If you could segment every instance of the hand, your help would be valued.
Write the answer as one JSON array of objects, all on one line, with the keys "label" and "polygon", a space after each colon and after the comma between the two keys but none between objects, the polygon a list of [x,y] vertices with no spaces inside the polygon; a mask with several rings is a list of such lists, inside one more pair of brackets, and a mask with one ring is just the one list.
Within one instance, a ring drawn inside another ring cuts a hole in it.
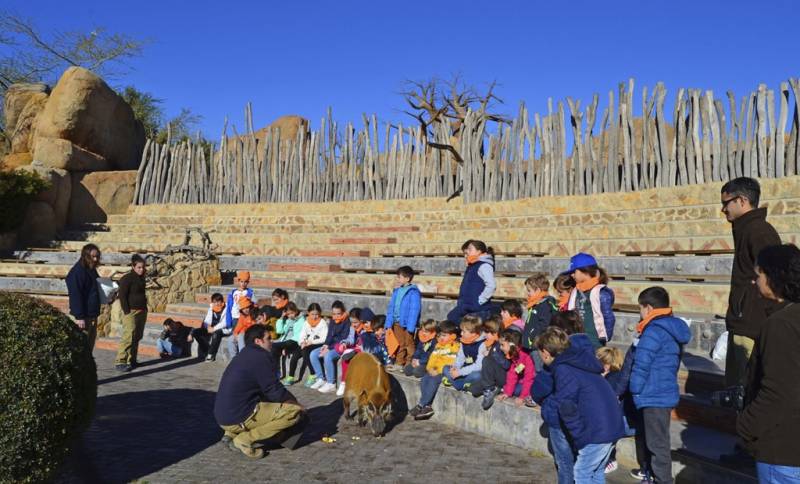
[{"label": "hand", "polygon": [[419,360],[417,359],[412,359],[411,365],[414,369],[415,368],[420,366]]},{"label": "hand", "polygon": [[76,321],[76,325],[82,330],[86,328],[86,325],[85,320],[81,319],[77,320]]},{"label": "hand", "polygon": [[520,407],[523,405],[524,401],[522,398],[518,397],[514,399],[514,403],[516,407]]},{"label": "hand", "polygon": [[498,401],[502,401],[507,399],[508,397],[506,394],[502,393],[500,395],[496,396],[496,400]]},{"label": "hand", "polygon": [[458,377],[459,375],[458,369],[451,367],[449,373],[450,373],[450,377],[454,379]]},{"label": "hand", "polygon": [[327,346],[323,346],[320,351],[320,356],[325,356],[325,355],[328,351],[328,350]]}]

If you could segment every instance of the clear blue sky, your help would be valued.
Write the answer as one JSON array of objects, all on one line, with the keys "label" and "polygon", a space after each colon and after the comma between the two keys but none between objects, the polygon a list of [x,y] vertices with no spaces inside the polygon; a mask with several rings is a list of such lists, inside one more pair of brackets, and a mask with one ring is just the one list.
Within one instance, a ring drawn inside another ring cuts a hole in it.
[{"label": "clear blue sky", "polygon": [[216,139],[227,114],[241,132],[244,103],[253,101],[256,128],[283,114],[298,114],[310,118],[315,129],[329,104],[338,120],[360,122],[361,113],[376,113],[381,120],[414,121],[398,111],[405,106],[398,93],[404,79],[420,79],[460,72],[467,81],[478,86],[495,79],[501,84],[496,91],[506,102],[500,109],[512,115],[523,100],[532,111],[545,112],[548,95],[558,100],[571,96],[587,103],[597,91],[605,101],[608,90],[630,77],[637,79],[636,112],[640,111],[640,86],[665,81],[670,105],[678,87],[713,89],[718,96],[731,88],[739,98],[763,82],[775,90],[783,79],[800,76],[799,1],[749,1],[529,1],[315,1],[251,2],[160,1],[114,2],[95,0],[75,0],[66,7],[63,0],[5,0],[3,5],[36,21],[40,27],[67,30],[104,26],[111,30],[151,40],[142,57],[131,62],[132,72],[117,84],[131,84],[164,99],[167,113],[173,115],[186,106],[203,116],[202,131]]}]

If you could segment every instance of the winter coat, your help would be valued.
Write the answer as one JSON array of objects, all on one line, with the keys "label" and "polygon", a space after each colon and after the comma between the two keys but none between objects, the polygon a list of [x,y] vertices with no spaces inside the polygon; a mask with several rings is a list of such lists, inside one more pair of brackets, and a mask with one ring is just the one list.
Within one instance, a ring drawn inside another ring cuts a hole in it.
[{"label": "winter coat", "polygon": [[[242,296],[240,296],[240,291],[238,288],[232,290],[229,294],[227,299],[226,308],[227,316],[228,320],[238,319],[239,313],[238,298]],[[249,288],[244,291],[244,293],[255,305],[253,289]]]},{"label": "winter coat", "polygon": [[131,270],[122,277],[119,282],[118,296],[123,314],[129,314],[134,310],[147,311],[147,302],[145,286],[146,282],[144,276],[140,276]]},{"label": "winter coat", "polygon": [[99,276],[96,269],[88,269],[79,261],[72,267],[68,273],[65,281],[68,291],[70,313],[74,318],[79,320],[94,319],[98,317],[100,313],[100,303],[99,290],[97,280]]},{"label": "winter coat", "polygon": [[494,275],[494,260],[491,255],[485,254],[480,257],[478,261],[467,266],[460,287],[458,300],[457,304],[468,309],[476,309],[488,302],[494,293],[496,287],[496,283]]},{"label": "winter coat", "polygon": [[426,365],[426,370],[430,370],[436,374],[440,374],[445,366],[454,364],[461,345],[458,341],[454,341],[445,345],[437,343]]},{"label": "winter coat", "polygon": [[424,343],[418,340],[417,340],[414,353],[413,354],[412,359],[417,359],[420,365],[424,367],[425,366],[437,343],[435,338],[429,341]]},{"label": "winter coat", "polygon": [[613,290],[603,284],[599,284],[587,292],[581,292],[577,288],[573,289],[568,302],[568,309],[578,311],[582,316],[585,332],[596,349],[612,339],[615,323],[613,308],[615,297]]},{"label": "winter coat", "polygon": [[[294,320],[286,318],[279,318],[276,322],[276,332],[279,337],[280,342],[291,340],[299,343],[302,331],[306,321],[305,316],[299,316]],[[290,332],[292,336],[288,336]]]},{"label": "winter coat", "polygon": [[654,319],[644,328],[636,348],[630,379],[629,387],[637,408],[672,408],[677,405],[679,398],[679,389],[677,381],[677,373],[679,368],[684,345],[691,340],[691,332],[687,324],[682,319],[672,316],[662,316]]},{"label": "winter coat", "polygon": [[349,318],[345,318],[341,323],[336,323],[333,321],[328,322],[328,329],[326,338],[324,344],[329,348],[334,348],[336,344],[349,339],[349,343],[352,344],[355,342],[354,333],[351,326],[351,322]]},{"label": "winter coat", "polygon": [[[551,426],[561,425],[558,414],[558,406],[555,400],[547,399],[554,392],[554,383],[552,369],[546,366],[541,371],[537,373],[531,388],[531,395],[535,402],[541,406],[541,414],[544,422]],[[570,335],[570,343],[572,348],[584,348],[590,351],[594,351],[594,347],[588,337],[582,333]]]},{"label": "winter coat", "polygon": [[212,308],[210,306],[202,323],[210,333],[221,329],[226,334],[231,334],[233,326],[232,322],[228,317],[229,312],[224,309],[222,311],[218,316],[218,321],[214,324],[215,314]]},{"label": "winter coat", "polygon": [[510,365],[507,371],[505,384],[503,389],[504,395],[512,397],[517,383],[521,383],[522,387],[519,397],[524,398],[530,396],[531,391],[531,387],[535,379],[536,373],[533,361],[529,354],[519,350],[517,358],[510,361]]},{"label": "winter coat", "polygon": [[457,354],[454,366],[458,371],[460,378],[474,372],[480,372],[484,356],[480,350],[484,346],[484,341],[485,337],[481,336],[475,342],[468,344],[461,343],[460,347]]},{"label": "winter coat", "polygon": [[[405,290],[404,294],[400,296],[403,288],[394,288],[387,310],[385,328],[387,329],[391,328],[393,323],[398,324],[413,335],[420,317],[421,307],[421,294],[416,285],[411,284]],[[399,320],[395,322],[394,317],[396,312],[399,312]],[[395,307],[399,304],[399,308]]]},{"label": "winter coat", "polygon": [[547,296],[531,308],[527,310],[523,332],[522,345],[526,350],[533,350],[533,342],[537,336],[543,332],[549,325],[553,315],[558,311],[556,300],[551,296]]}]

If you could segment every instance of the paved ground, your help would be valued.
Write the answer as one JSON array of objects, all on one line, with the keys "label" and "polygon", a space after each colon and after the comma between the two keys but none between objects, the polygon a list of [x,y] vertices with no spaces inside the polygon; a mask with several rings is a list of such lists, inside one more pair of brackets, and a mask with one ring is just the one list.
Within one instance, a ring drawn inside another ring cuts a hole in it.
[{"label": "paved ground", "polygon": [[[550,456],[531,456],[527,451],[431,422],[418,422],[408,419],[398,424],[382,439],[377,439],[341,418],[341,399],[295,386],[292,390],[311,415],[312,421],[298,450],[276,449],[260,461],[250,461],[219,443],[221,431],[213,421],[212,410],[215,390],[224,367],[222,363],[207,363],[194,360],[146,361],[135,372],[120,375],[113,370],[113,353],[97,349],[95,353],[98,367],[98,400],[95,420],[63,470],[60,482],[239,482],[390,482],[555,482],[555,474]],[[320,438],[327,433],[338,440],[331,444],[323,443]],[[620,479],[625,471],[621,470],[613,476]]]}]

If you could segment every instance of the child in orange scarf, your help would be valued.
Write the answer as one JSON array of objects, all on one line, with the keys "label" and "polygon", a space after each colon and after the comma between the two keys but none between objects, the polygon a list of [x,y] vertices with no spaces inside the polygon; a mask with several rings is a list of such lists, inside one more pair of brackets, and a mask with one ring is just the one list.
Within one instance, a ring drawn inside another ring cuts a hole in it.
[{"label": "child in orange scarf", "polygon": [[423,376],[420,383],[421,393],[419,404],[410,410],[408,414],[417,419],[427,418],[433,415],[432,403],[439,385],[443,377],[442,372],[446,365],[452,365],[455,361],[461,345],[457,339],[458,328],[453,322],[445,320],[440,322],[438,328],[437,343],[428,361],[426,368],[427,374]]},{"label": "child in orange scarf", "polygon": [[252,316],[252,312],[254,308],[251,299],[247,297],[240,297],[238,301],[239,313],[238,320],[233,332],[234,337],[236,340],[238,351],[242,351],[245,347],[244,332],[256,323],[255,319]]},{"label": "child in orange scarf", "polygon": [[421,379],[425,374],[425,368],[429,358],[436,344],[437,326],[436,320],[429,319],[421,324],[417,332],[417,340],[411,363],[404,367],[404,373],[408,376],[413,376]]},{"label": "child in orange scarf", "polygon": [[568,310],[577,310],[582,317],[584,325],[584,331],[595,348],[605,345],[613,336],[615,317],[613,310],[615,296],[613,291],[607,287],[608,277],[605,271],[599,267],[595,258],[589,254],[579,253],[570,259],[570,268],[561,275],[571,274],[575,282],[575,286],[570,295],[567,306]]}]

